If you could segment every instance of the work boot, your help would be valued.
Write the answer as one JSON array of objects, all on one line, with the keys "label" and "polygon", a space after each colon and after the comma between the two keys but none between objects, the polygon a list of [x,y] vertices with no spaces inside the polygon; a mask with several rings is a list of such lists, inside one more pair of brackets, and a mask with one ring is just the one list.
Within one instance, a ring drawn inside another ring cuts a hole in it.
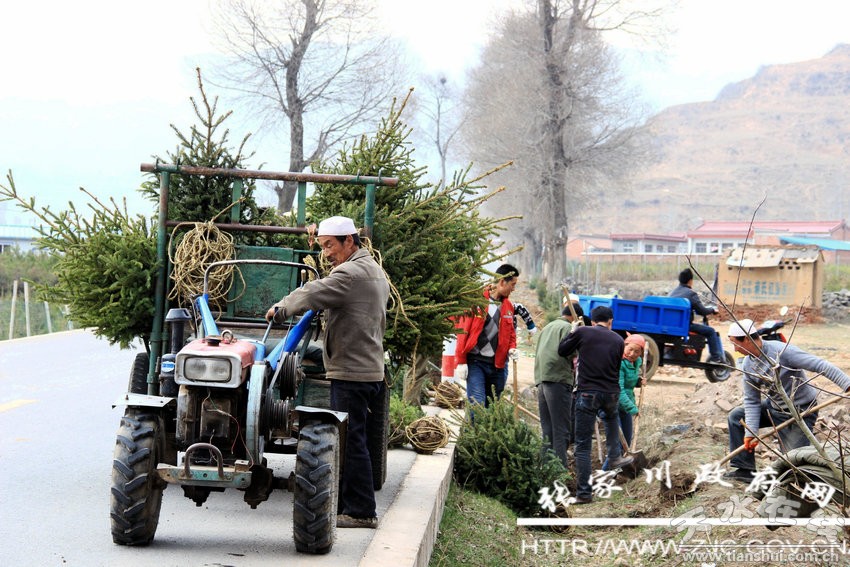
[{"label": "work boot", "polygon": [[363,518],[358,518],[345,514],[339,514],[337,517],[337,528],[362,528],[377,529],[378,521],[377,517]]},{"label": "work boot", "polygon": [[609,470],[620,468],[623,468],[630,465],[634,463],[634,458],[631,456],[621,456],[615,459],[609,460],[608,467]]},{"label": "work boot", "polygon": [[720,476],[724,480],[731,480],[745,483],[749,483],[755,478],[755,471],[741,468],[735,468],[725,472]]}]

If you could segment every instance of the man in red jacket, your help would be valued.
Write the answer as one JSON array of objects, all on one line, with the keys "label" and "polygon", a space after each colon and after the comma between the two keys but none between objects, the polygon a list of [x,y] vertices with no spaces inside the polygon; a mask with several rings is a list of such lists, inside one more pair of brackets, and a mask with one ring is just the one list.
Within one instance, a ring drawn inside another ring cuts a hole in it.
[{"label": "man in red jacket", "polygon": [[457,335],[455,379],[467,381],[467,393],[470,403],[482,404],[487,407],[491,397],[499,398],[505,386],[507,375],[507,358],[516,352],[516,332],[514,322],[514,306],[509,297],[518,282],[519,270],[510,264],[503,264],[496,270],[497,278],[483,293],[488,302],[486,310],[478,310],[474,314],[461,317],[456,326],[463,331]]}]

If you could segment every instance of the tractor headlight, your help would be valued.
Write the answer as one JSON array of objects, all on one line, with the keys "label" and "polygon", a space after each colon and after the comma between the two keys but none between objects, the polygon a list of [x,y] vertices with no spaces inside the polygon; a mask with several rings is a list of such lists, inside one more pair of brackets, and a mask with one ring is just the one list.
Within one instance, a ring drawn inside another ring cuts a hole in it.
[{"label": "tractor headlight", "polygon": [[225,352],[218,353],[214,356],[204,352],[190,351],[184,350],[176,355],[175,382],[182,385],[195,386],[205,385],[232,388],[238,387],[242,382],[242,372],[241,361],[238,355]]},{"label": "tractor headlight", "polygon": [[232,376],[232,361],[227,359],[191,357],[186,359],[183,368],[183,375],[186,380],[193,382],[226,382],[230,380]]}]

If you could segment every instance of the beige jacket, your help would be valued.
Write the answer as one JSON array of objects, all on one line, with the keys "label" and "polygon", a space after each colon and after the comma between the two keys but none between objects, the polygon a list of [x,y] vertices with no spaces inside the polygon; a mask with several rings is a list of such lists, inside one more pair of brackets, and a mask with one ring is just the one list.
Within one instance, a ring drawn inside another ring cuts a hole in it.
[{"label": "beige jacket", "polygon": [[386,323],[386,307],[389,294],[389,284],[382,269],[372,257],[368,250],[359,249],[346,261],[334,268],[328,276],[308,283],[288,295],[274,305],[280,308],[276,318],[282,319],[303,313],[309,309],[316,311],[325,309],[327,321],[324,332],[324,347],[323,358],[327,377],[331,379],[364,382],[381,381],[384,377],[384,356],[383,339]]}]

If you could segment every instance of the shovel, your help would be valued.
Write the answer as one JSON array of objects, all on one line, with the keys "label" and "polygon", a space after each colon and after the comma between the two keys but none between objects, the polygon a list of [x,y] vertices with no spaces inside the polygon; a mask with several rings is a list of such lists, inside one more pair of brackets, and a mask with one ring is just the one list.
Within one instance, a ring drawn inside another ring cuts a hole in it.
[{"label": "shovel", "polygon": [[623,449],[623,456],[630,456],[634,459],[632,463],[623,467],[622,468],[623,473],[632,478],[636,478],[642,469],[647,468],[648,460],[642,452],[635,452],[631,449],[629,447],[622,430],[618,428],[620,439]]},{"label": "shovel", "polygon": [[[641,410],[642,412],[642,404],[644,396],[644,391],[646,384],[641,386],[638,398],[638,413],[634,420],[633,435],[631,445],[627,451],[635,458],[636,463],[640,460],[644,465],[640,468],[644,468],[648,461],[648,460],[642,451],[636,451],[637,436],[639,429]],[[643,358],[644,371],[645,373],[646,358]]]}]

